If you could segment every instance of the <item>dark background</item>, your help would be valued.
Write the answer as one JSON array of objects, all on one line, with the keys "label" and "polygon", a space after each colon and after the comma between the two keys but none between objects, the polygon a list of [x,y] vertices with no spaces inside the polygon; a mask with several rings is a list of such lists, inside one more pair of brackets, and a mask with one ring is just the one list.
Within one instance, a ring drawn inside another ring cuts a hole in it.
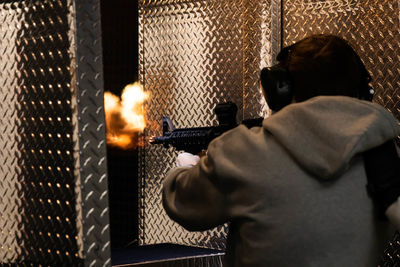
[{"label": "dark background", "polygon": [[[103,58],[104,90],[109,91],[119,96],[126,85],[134,82],[138,80],[138,2],[135,0],[101,0],[101,15]],[[135,247],[138,245],[138,150],[123,150],[119,148],[107,146],[107,153],[108,180],[109,192],[110,222],[111,244],[112,251],[119,250],[124,248]]]},{"label": "dark background", "polygon": [[110,91],[118,95],[127,84],[132,83],[138,80],[138,0],[101,0],[102,46],[103,44],[104,86],[105,91]]}]

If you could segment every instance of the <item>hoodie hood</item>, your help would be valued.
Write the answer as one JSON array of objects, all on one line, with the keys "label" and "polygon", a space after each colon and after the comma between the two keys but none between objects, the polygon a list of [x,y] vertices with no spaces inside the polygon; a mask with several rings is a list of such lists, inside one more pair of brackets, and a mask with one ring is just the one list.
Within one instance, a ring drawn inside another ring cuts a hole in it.
[{"label": "hoodie hood", "polygon": [[400,125],[393,115],[380,105],[344,96],[318,96],[307,101],[289,105],[269,118],[263,121],[263,128],[272,134],[276,139],[303,168],[310,173],[322,179],[332,179],[339,175],[348,167],[351,160],[356,154],[366,151],[400,135]]}]

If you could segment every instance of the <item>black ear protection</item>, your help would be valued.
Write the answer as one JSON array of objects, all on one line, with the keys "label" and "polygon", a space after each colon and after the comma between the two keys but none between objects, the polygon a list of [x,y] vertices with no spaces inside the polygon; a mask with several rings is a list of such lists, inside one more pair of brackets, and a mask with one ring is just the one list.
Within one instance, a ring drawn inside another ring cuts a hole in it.
[{"label": "black ear protection", "polygon": [[273,66],[262,69],[261,74],[261,84],[265,93],[266,100],[269,107],[271,109],[274,111],[278,111],[287,105],[291,103],[293,96],[292,82],[289,74],[287,70],[283,67],[278,64]]},{"label": "black ear protection", "polygon": [[[265,93],[267,103],[271,110],[277,111],[281,109],[292,102],[293,96],[293,83],[288,70],[283,64],[288,59],[291,49],[294,45],[283,48],[277,56],[277,60],[279,63],[270,67],[262,68],[260,75],[261,84]],[[371,80],[371,77],[365,67],[358,55],[356,55],[361,69],[363,79],[362,84],[360,89],[355,97],[364,100],[372,101],[374,90],[369,84]]]},{"label": "black ear protection", "polygon": [[278,111],[287,105],[291,103],[293,96],[292,81],[287,68],[282,65],[282,62],[285,62],[289,55],[290,50],[293,45],[284,48],[279,52],[276,59],[279,63],[271,67],[267,67],[262,69],[260,74],[260,78],[261,84],[265,93],[266,100],[269,107],[271,109],[274,111]]}]

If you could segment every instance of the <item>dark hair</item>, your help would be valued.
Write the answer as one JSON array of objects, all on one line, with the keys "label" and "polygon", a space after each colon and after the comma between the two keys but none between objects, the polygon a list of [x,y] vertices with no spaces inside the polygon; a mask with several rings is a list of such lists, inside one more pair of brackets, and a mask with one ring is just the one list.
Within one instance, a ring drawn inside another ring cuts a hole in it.
[{"label": "dark hair", "polygon": [[337,36],[320,34],[311,36],[301,40],[290,46],[285,48],[279,53],[277,58],[281,65],[287,69],[290,75],[292,82],[294,99],[298,102],[304,101],[312,97],[320,95],[341,95],[361,98],[360,94],[369,83],[370,77],[365,67],[360,58],[347,41]]}]

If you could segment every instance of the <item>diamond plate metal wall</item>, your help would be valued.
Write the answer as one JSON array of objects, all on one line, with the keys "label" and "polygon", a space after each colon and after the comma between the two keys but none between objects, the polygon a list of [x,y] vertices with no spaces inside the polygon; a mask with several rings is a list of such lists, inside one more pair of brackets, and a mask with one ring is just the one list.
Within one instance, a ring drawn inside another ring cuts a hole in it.
[{"label": "diamond plate metal wall", "polygon": [[136,266],[145,267],[187,267],[191,266],[202,267],[214,267],[223,266],[224,253],[219,253],[218,255],[214,255],[200,256],[193,257],[177,258],[165,260],[152,261],[148,262],[128,264],[114,265],[112,266],[119,267],[132,267]]},{"label": "diamond plate metal wall", "polygon": [[111,253],[109,225],[108,191],[107,172],[105,126],[104,107],[103,73],[101,40],[100,7],[99,0],[75,0],[76,44],[76,74],[77,98],[78,131],[79,153],[79,178],[76,183],[81,189],[81,195],[83,250],[83,256],[86,266],[111,266]]},{"label": "diamond plate metal wall", "polygon": [[[73,95],[71,84],[72,74],[69,70],[72,58],[68,52],[70,37],[68,15],[72,7],[67,1],[45,1],[41,2],[7,1],[1,5],[2,26],[1,55],[2,70],[1,74],[2,88],[2,117],[1,126],[6,133],[2,138],[3,148],[1,153],[5,163],[2,168],[3,178],[1,182],[2,196],[2,220],[8,231],[1,231],[1,263],[32,264],[62,262],[73,264],[80,263],[79,250],[77,239],[79,230],[77,226],[74,172],[75,164],[73,146],[74,126],[71,100]],[[48,17],[42,17],[45,12]]]},{"label": "diamond plate metal wall", "polygon": [[329,33],[341,36],[350,42],[362,59],[373,79],[372,84],[376,92],[373,100],[389,109],[399,120],[400,116],[400,30],[400,19],[399,0],[382,1],[376,0],[350,0],[318,1],[288,0],[283,2],[283,42],[285,46],[314,33]]},{"label": "diamond plate metal wall", "polygon": [[[239,119],[257,116],[265,114],[265,105],[258,91],[258,80],[259,70],[266,65],[272,65],[275,57],[282,44],[287,45],[314,33],[328,33],[340,35],[353,44],[371,73],[376,94],[375,101],[385,106],[399,118],[400,113],[399,102],[400,69],[399,46],[400,1],[354,0],[317,1],[313,0],[251,1],[240,0],[218,1],[194,1],[140,1],[139,29],[140,46],[139,56],[140,78],[146,90],[152,92],[152,99],[146,106],[148,122],[150,126],[146,129],[144,138],[161,134],[160,123],[162,115],[169,115],[178,127],[188,127],[212,125],[216,123],[213,113],[213,108],[216,103],[228,100],[236,102],[239,107]],[[167,171],[173,166],[176,154],[175,150],[148,146],[141,150],[140,170],[141,184],[140,218],[141,244],[147,244],[167,242],[224,249],[226,226],[204,233],[189,233],[168,219],[161,206],[161,182]]]},{"label": "diamond plate metal wall", "polygon": [[[19,58],[19,54],[16,48],[16,43],[18,36],[18,32],[17,28],[21,26],[20,18],[23,16],[23,12],[15,8],[11,10],[11,4],[0,4],[0,18],[2,22],[0,25],[0,30],[2,34],[2,38],[0,42],[0,70],[1,92],[2,100],[0,103],[0,108],[2,116],[0,121],[1,133],[0,139],[1,145],[0,156],[2,160],[0,171],[2,179],[0,181],[0,222],[1,228],[0,237],[0,241],[2,245],[0,249],[0,260],[2,263],[15,262],[19,256],[20,248],[17,237],[22,221],[22,216],[20,215],[21,203],[20,199],[23,179],[19,175],[21,171],[18,167],[18,161],[14,158],[19,154],[19,150],[14,142],[8,142],[14,140],[15,136],[20,136],[21,131],[16,126],[20,119],[17,113],[17,106],[19,102],[13,91],[21,92],[14,89],[22,87],[23,82],[20,78],[16,62]],[[11,11],[4,12],[6,9]]]},{"label": "diamond plate metal wall", "polygon": [[1,118],[1,169],[2,179],[0,183],[0,226],[0,261],[0,265],[35,266],[91,266],[110,265],[107,206],[104,135],[102,107],[101,59],[98,5],[97,1],[44,0],[40,1],[4,1],[0,2],[1,35],[0,46]]},{"label": "diamond plate metal wall", "polygon": [[[271,43],[272,36],[280,31],[280,17],[272,19],[272,14],[279,13],[275,5],[280,5],[278,1],[225,0],[227,1],[141,1],[139,11],[140,67],[140,78],[145,90],[151,92],[152,98],[146,106],[148,122],[150,126],[146,129],[144,138],[161,134],[161,117],[168,114],[177,127],[211,126],[217,123],[213,110],[217,103],[231,100],[239,106],[238,120],[263,115],[265,111],[265,103],[259,90],[258,80],[260,68],[272,63],[271,55],[276,54],[279,48]],[[193,233],[186,231],[168,218],[161,205],[161,184],[166,173],[174,164],[176,151],[153,146],[148,146],[141,150],[140,171],[141,182],[140,221],[140,244],[150,244],[166,242],[223,249],[225,247],[226,225],[204,233]]]}]

